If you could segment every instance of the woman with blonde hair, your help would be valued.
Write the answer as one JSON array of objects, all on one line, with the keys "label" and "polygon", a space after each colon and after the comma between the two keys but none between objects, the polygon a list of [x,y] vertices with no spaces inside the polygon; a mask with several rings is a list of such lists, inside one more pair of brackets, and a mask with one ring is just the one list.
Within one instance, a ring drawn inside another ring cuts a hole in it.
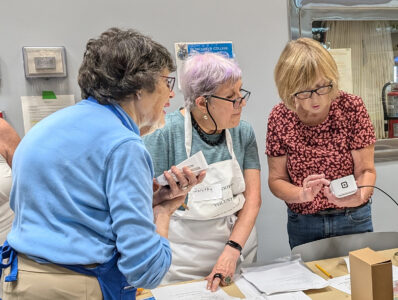
[{"label": "woman with blonde hair", "polygon": [[287,225],[290,247],[292,248],[301,244],[328,237],[369,231],[373,230],[371,216],[370,198],[373,192],[373,188],[365,187],[360,189],[354,194],[340,199],[332,194],[329,187],[330,181],[353,174],[359,186],[374,185],[376,177],[373,157],[375,138],[374,130],[368,114],[361,98],[338,90],[338,71],[335,61],[326,49],[317,41],[307,38],[301,38],[287,44],[280,57],[275,69],[275,80],[282,102],[275,106],[269,116],[266,146],[269,169],[269,186],[273,194],[287,203],[288,219]]}]

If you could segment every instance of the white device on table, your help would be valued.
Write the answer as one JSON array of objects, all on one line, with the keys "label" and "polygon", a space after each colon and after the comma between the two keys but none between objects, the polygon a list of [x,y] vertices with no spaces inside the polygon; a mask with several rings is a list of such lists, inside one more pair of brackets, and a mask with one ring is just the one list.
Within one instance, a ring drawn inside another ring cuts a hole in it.
[{"label": "white device on table", "polygon": [[[180,163],[176,166],[178,169],[182,169],[184,167],[188,167],[196,176],[202,171],[207,169],[208,165],[202,151],[199,151],[187,159]],[[156,179],[159,184],[163,186],[168,185],[168,183],[164,175],[164,174],[160,175]],[[178,180],[175,176],[171,171],[172,170],[168,170],[168,171],[172,176],[177,183],[179,181]]]},{"label": "white device on table", "polygon": [[356,193],[358,188],[355,179],[353,175],[349,175],[335,180],[332,180],[330,184],[330,189],[333,194],[338,198],[342,198]]}]

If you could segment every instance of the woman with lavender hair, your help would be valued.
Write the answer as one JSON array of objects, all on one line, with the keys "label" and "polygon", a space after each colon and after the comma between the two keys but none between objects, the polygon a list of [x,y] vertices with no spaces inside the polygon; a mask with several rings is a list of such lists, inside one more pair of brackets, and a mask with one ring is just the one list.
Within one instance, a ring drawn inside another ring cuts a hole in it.
[{"label": "woman with lavender hair", "polygon": [[188,209],[181,208],[174,212],[170,223],[169,236],[173,257],[171,266],[162,283],[196,279],[204,277],[208,280],[207,288],[215,291],[219,285],[227,285],[231,283],[237,267],[241,262],[250,263],[256,258],[257,239],[254,225],[261,205],[260,182],[260,166],[256,141],[253,129],[247,122],[240,120],[242,110],[246,105],[251,93],[242,88],[241,70],[235,62],[221,55],[212,53],[191,55],[185,62],[181,76],[181,84],[186,106],[166,116],[166,125],[143,139],[152,156],[156,177],[199,151],[203,152],[209,166],[204,181],[192,189],[185,200]]}]

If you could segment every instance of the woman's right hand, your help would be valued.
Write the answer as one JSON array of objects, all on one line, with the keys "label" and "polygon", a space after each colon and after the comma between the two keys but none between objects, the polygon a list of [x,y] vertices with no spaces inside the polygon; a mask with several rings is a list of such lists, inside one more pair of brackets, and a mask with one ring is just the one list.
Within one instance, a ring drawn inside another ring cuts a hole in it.
[{"label": "woman's right hand", "polygon": [[306,177],[303,181],[303,185],[299,196],[300,202],[311,202],[324,186],[329,186],[330,182],[329,180],[325,179],[325,175],[323,174],[313,174]]}]

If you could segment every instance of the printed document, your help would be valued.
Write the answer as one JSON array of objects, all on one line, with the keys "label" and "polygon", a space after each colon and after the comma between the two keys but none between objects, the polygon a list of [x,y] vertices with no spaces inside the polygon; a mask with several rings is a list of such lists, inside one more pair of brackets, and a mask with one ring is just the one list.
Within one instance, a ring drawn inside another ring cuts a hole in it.
[{"label": "printed document", "polygon": [[343,292],[349,294],[351,294],[350,275],[350,274],[342,276],[331,278],[333,279],[328,280],[330,286]]},{"label": "printed document", "polygon": [[208,282],[204,280],[202,281],[188,283],[172,285],[156,288],[151,291],[156,300],[171,300],[169,299],[178,300],[213,300],[240,299],[232,297],[227,294],[220,287],[216,292],[212,292],[206,288]]},{"label": "printed document", "polygon": [[273,264],[260,267],[244,268],[242,270],[242,275],[250,282],[257,287],[258,290],[269,295],[277,293],[286,292],[301,291],[311,289],[320,289],[328,286],[328,282],[319,276],[312,272],[298,261],[292,261],[290,262],[286,262]]},{"label": "printed document", "polygon": [[265,300],[263,299],[272,300],[310,300],[311,298],[301,291],[275,294],[267,296],[265,294],[261,293],[250,283],[246,279],[242,277],[237,277],[234,282],[241,292],[245,295],[246,299],[255,300]]}]

